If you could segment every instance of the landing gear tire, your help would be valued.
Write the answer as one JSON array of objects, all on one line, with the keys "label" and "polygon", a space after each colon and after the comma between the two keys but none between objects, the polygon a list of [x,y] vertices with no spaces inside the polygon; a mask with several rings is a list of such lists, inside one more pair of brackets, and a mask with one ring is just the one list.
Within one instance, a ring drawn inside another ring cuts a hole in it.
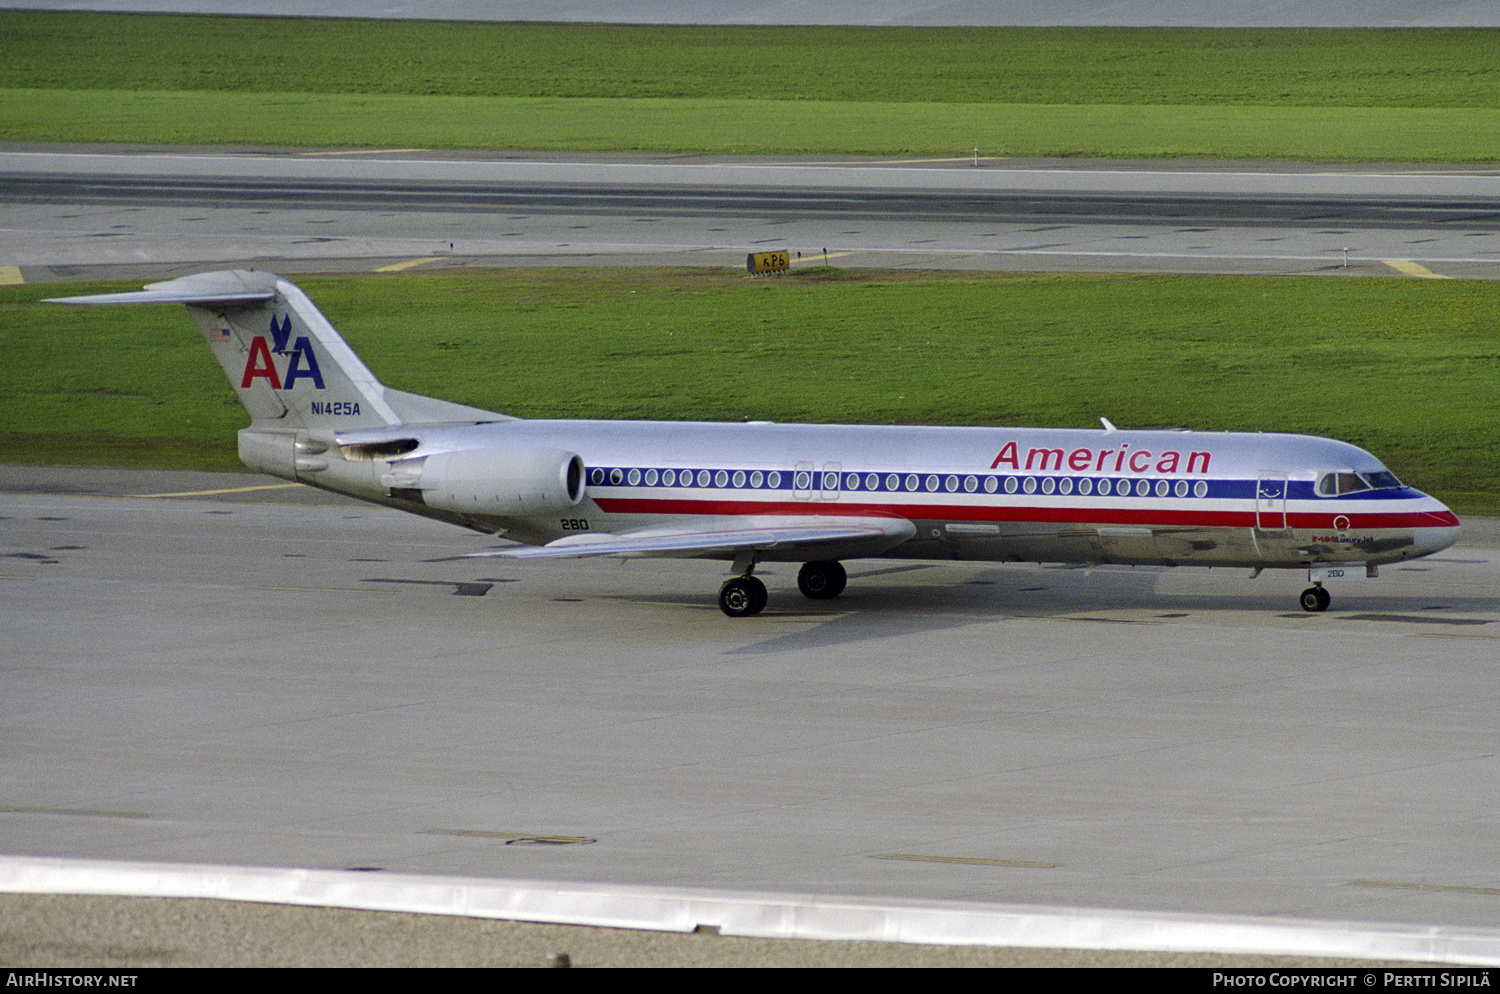
[{"label": "landing gear tire", "polygon": [[838,561],[807,562],[798,573],[798,585],[800,592],[806,597],[813,600],[834,598],[843,592],[847,584],[847,572]]},{"label": "landing gear tire", "polygon": [[1309,612],[1320,612],[1326,610],[1331,603],[1331,596],[1326,589],[1320,586],[1315,586],[1307,589],[1301,594],[1300,601],[1302,608]]},{"label": "landing gear tire", "polygon": [[723,584],[719,593],[719,606],[725,615],[732,618],[747,617],[759,614],[767,605],[768,595],[765,585],[753,576],[732,577]]}]

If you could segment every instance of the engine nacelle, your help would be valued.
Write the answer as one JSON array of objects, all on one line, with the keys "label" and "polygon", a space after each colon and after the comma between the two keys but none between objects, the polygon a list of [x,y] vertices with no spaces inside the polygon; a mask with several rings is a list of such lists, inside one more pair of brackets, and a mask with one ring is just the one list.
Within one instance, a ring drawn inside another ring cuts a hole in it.
[{"label": "engine nacelle", "polygon": [[561,511],[582,503],[585,490],[585,469],[578,454],[552,449],[515,449],[468,450],[439,453],[426,456],[415,484],[427,506],[465,514],[507,517],[524,517]]},{"label": "engine nacelle", "polygon": [[241,460],[249,469],[290,480],[296,480],[296,434],[292,431],[279,431],[248,428],[238,432],[238,451]]}]

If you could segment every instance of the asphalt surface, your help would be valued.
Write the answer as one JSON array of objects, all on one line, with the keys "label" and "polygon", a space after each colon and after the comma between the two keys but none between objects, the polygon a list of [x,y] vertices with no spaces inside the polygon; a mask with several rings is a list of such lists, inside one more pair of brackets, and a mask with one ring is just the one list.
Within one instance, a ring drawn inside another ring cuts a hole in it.
[{"label": "asphalt surface", "polygon": [[1106,192],[889,192],[835,187],[819,190],[756,190],[738,186],[703,187],[611,185],[607,190],[555,183],[541,189],[485,183],[448,183],[303,181],[294,187],[276,179],[189,180],[166,177],[0,177],[7,202],[18,204],[56,204],[201,208],[204,204],[294,210],[311,208],[429,212],[484,210],[604,217],[641,214],[723,219],[748,215],[776,219],[929,223],[990,222],[1009,224],[1196,224],[1271,227],[1309,225],[1402,230],[1461,227],[1471,234],[1500,230],[1500,208],[1487,196],[1299,197],[1117,195]]},{"label": "asphalt surface", "polygon": [[[852,563],[850,590],[834,604],[810,606],[771,572],[772,607],[749,628],[722,618],[713,604],[720,567],[706,562],[454,564],[477,541],[462,532],[255,476],[3,467],[4,720],[0,725],[0,834],[11,854],[320,868],[346,872],[595,881],[608,887],[689,882],[733,894],[768,889],[905,901],[974,901],[1334,922],[1416,923],[1435,932],[1493,933],[1492,688],[1488,668],[1500,615],[1500,563],[1493,522],[1471,522],[1465,542],[1445,554],[1337,591],[1333,610],[1313,617],[1294,608],[1299,579],[1216,570],[1065,570],[984,564]],[[348,963],[351,950],[388,947],[387,963],[541,963],[564,950],[580,965],[723,963],[1229,963],[1230,957],[936,949],[532,927],[352,911],[325,915],[201,901],[6,896],[0,960],[19,965]],[[509,838],[589,839],[588,844],[511,846]]]},{"label": "asphalt surface", "polygon": [[48,148],[12,146],[0,150],[0,201],[7,205],[8,224],[0,230],[0,259],[26,282],[141,275],[152,279],[206,268],[255,267],[290,273],[506,265],[667,265],[740,267],[750,251],[787,250],[796,265],[828,263],[844,267],[1493,278],[1500,270],[1500,178],[1477,169],[1216,164],[1018,162],[1005,160],[845,161],[568,157],[387,151],[351,156],[285,151]]}]

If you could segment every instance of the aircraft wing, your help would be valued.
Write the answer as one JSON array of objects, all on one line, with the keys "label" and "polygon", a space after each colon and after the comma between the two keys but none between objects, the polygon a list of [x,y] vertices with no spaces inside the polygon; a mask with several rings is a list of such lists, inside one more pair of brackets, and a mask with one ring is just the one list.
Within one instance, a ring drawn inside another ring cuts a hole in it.
[{"label": "aircraft wing", "polygon": [[573,535],[539,547],[484,550],[458,557],[549,558],[679,556],[683,557],[815,548],[821,556],[872,555],[898,545],[915,535],[915,527],[905,518],[863,518],[805,517],[772,519],[749,525],[742,518],[722,526],[698,522],[612,534]]}]

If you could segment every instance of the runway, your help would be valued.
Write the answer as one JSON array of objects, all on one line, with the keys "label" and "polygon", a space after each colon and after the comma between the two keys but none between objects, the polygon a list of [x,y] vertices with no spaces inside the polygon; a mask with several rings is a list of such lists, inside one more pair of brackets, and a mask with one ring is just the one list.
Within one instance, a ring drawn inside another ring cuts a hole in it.
[{"label": "runway", "polygon": [[1406,927],[1474,942],[1497,953],[1492,664],[1500,621],[1500,553],[1489,522],[1451,551],[1340,589],[1327,615],[1307,615],[1294,605],[1303,578],[1214,570],[1069,570],[985,564],[852,562],[850,591],[831,604],[804,602],[786,571],[764,571],[773,599],[760,619],[729,621],[714,606],[722,564],[449,561],[481,540],[454,529],[259,477],[5,468],[0,533],[6,685],[0,823],[7,851],[35,856],[239,865],[818,895],[880,901],[954,902]]},{"label": "runway", "polygon": [[843,267],[1405,276],[1495,278],[1500,247],[1500,177],[1482,171],[1442,168],[1040,163],[964,159],[920,162],[694,161],[651,156],[630,160],[385,151],[355,154],[215,154],[164,150],[111,153],[0,149],[0,196],[8,219],[0,234],[0,262],[29,282],[125,275],[170,275],[208,267],[253,266],[286,272],[363,271],[395,267],[604,264],[739,267],[749,252],[786,248],[801,265],[833,263]]}]

